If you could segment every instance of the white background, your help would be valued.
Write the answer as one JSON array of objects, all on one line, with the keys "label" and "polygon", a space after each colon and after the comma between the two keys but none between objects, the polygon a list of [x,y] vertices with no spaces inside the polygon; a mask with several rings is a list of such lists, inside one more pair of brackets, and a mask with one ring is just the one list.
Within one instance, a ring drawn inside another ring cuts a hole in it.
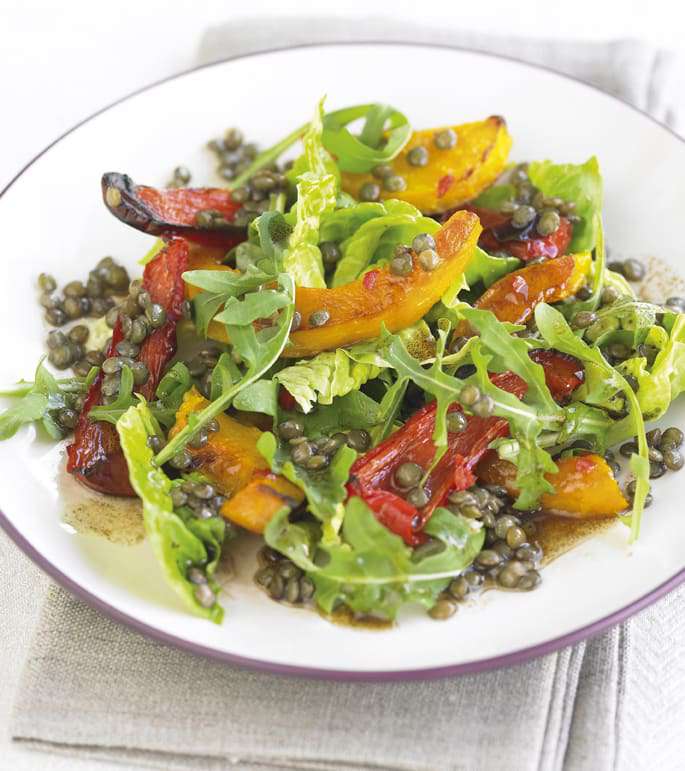
[{"label": "white background", "polygon": [[546,0],[490,0],[485,3],[459,0],[336,0],[327,4],[324,0],[179,0],[0,0],[0,189],[46,144],[88,114],[141,86],[195,65],[200,37],[207,27],[251,16],[263,17],[265,25],[275,15],[331,14],[360,17],[367,15],[412,19],[419,23],[503,34],[592,39],[641,38],[674,50],[683,46],[685,12],[678,0],[568,0],[562,3]]}]

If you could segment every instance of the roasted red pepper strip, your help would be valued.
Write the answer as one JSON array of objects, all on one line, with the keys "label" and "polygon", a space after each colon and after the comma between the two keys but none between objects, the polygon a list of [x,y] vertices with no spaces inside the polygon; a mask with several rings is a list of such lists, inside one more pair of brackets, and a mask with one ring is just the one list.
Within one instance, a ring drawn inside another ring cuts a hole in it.
[{"label": "roasted red pepper strip", "polygon": [[[424,488],[431,501],[419,510],[395,493],[392,480],[396,467],[406,462],[414,462],[426,469],[430,467],[435,454],[435,446],[432,439],[435,423],[436,403],[432,402],[418,411],[395,433],[375,448],[358,459],[351,469],[351,478],[348,488],[348,494],[361,496],[383,524],[401,537],[410,545],[421,543],[425,537],[420,531],[434,510],[444,502],[450,491],[469,488],[475,481],[472,469],[495,438],[508,435],[509,427],[506,419],[469,416],[465,431],[448,434],[448,448],[428,477]],[[525,382],[515,374],[508,372],[492,376],[492,382],[499,387],[521,397],[527,389]],[[454,402],[447,411],[461,411],[461,407]]]},{"label": "roasted red pepper strip", "polygon": [[[126,462],[120,447],[116,427],[109,423],[91,421],[88,416],[91,408],[101,403],[101,392],[103,375],[100,371],[88,392],[85,404],[74,433],[74,442],[67,447],[67,470],[85,485],[100,492],[114,495],[131,496],[136,495],[130,485]],[[143,286],[148,291],[153,302],[161,304],[167,312],[167,322],[150,334],[142,344],[138,359],[146,364],[149,372],[149,379],[138,391],[148,400],[153,397],[165,366],[174,354],[176,349],[175,325],[181,315],[184,296],[184,283],[181,274],[187,269],[189,248],[185,239],[174,238],[158,256],[144,268]],[[119,321],[112,333],[112,339],[107,355],[116,355],[115,346],[124,338]]]},{"label": "roasted red pepper strip", "polygon": [[504,251],[524,261],[528,261],[541,257],[550,259],[566,253],[572,239],[573,227],[570,221],[566,217],[561,217],[558,229],[553,233],[545,237],[539,236],[534,229],[534,224],[518,231],[510,226],[511,216],[506,215],[490,210],[469,206],[467,208],[478,215],[484,228],[479,240],[479,245],[488,252]]},{"label": "roasted red pepper strip", "polygon": [[570,396],[585,380],[585,372],[582,363],[574,357],[555,350],[536,349],[529,352],[530,359],[544,367],[546,383],[555,399],[559,402],[565,402]]},{"label": "roasted red pepper strip", "polygon": [[[436,507],[442,505],[450,492],[468,488],[475,482],[473,469],[494,439],[508,434],[509,427],[506,419],[469,416],[466,429],[459,434],[449,434],[447,450],[430,474],[424,488],[430,497],[430,503],[420,511],[395,492],[392,482],[395,469],[403,462],[414,462],[427,469],[433,461],[435,449],[432,439],[435,423],[436,403],[432,402],[417,412],[392,436],[356,461],[351,470],[351,480],[348,486],[348,494],[362,497],[381,523],[412,546],[420,543],[426,538],[420,531]],[[539,350],[531,351],[531,358],[543,367],[547,384],[556,401],[564,401],[584,380],[584,371],[581,363],[575,358],[553,350]],[[492,383],[522,398],[527,388],[522,379],[510,372],[491,376]],[[452,404],[448,412],[462,409],[456,404]]]},{"label": "roasted red pepper strip", "polygon": [[[111,213],[121,221],[137,229],[150,234],[167,237],[176,235],[207,246],[220,246],[227,250],[246,239],[246,228],[232,224],[236,211],[241,207],[233,199],[230,190],[215,188],[197,188],[159,189],[135,184],[128,175],[112,172],[103,175],[101,183],[104,202]],[[198,227],[196,219],[198,212],[211,209],[219,212],[230,223],[221,227],[206,229]]]}]

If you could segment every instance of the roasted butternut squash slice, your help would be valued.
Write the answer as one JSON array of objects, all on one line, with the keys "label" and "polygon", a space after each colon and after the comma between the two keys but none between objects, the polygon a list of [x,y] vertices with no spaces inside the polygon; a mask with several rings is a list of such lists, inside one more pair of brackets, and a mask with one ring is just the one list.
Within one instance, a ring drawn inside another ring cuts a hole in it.
[{"label": "roasted butternut squash slice", "polygon": [[[383,324],[392,333],[416,323],[434,305],[465,269],[480,235],[481,227],[477,215],[466,211],[457,211],[435,235],[436,249],[441,259],[435,270],[424,270],[415,258],[411,274],[404,276],[396,276],[386,267],[371,270],[357,281],[333,289],[297,288],[295,305],[302,317],[302,326],[290,335],[290,342],[284,350],[284,357],[303,357],[377,337]],[[218,265],[213,258],[191,257],[191,269],[232,270],[226,266]],[[330,318],[324,326],[314,327],[309,324],[309,319],[314,310],[327,310]],[[224,325],[212,322],[209,327],[209,337],[224,342],[228,342]],[[187,295],[191,299],[200,291],[188,284]]]},{"label": "roasted butternut squash slice", "polygon": [[[475,307],[492,311],[500,321],[524,325],[532,316],[535,308],[541,302],[554,303],[574,295],[583,284],[589,272],[592,262],[590,252],[582,252],[571,255],[566,255],[522,268],[504,276],[489,287],[475,303]],[[455,334],[464,336],[472,333],[467,322],[461,322]]]},{"label": "roasted butternut squash slice", "polygon": [[[261,533],[269,521],[284,504],[293,508],[303,501],[303,492],[284,478],[271,472],[268,464],[258,451],[256,445],[262,432],[253,426],[243,424],[222,413],[217,419],[219,423],[219,431],[210,433],[206,444],[199,448],[187,447],[193,458],[194,469],[204,474],[228,499],[221,508],[222,516],[238,525],[256,533]],[[176,417],[176,422],[169,434],[174,437],[187,423],[188,415],[202,410],[209,403],[194,387],[186,394]]]},{"label": "roasted butternut squash slice", "polygon": [[[402,177],[407,184],[404,190],[382,191],[381,198],[398,198],[412,204],[425,213],[445,212],[472,199],[493,183],[505,168],[512,141],[503,118],[499,116],[491,116],[485,120],[451,127],[456,135],[456,142],[452,148],[440,149],[436,146],[435,138],[442,128],[415,131],[402,151],[391,163],[393,173]],[[342,188],[358,199],[362,185],[368,182],[379,182],[370,174],[342,173]],[[428,153],[428,163],[424,166],[414,166],[409,161],[409,153],[419,147],[424,147]]]},{"label": "roasted butternut squash slice", "polygon": [[[557,460],[558,472],[554,474],[547,474],[546,478],[555,488],[554,492],[543,495],[541,502],[542,509],[561,516],[582,519],[600,518],[614,516],[629,507],[605,459],[595,453],[570,457]],[[504,486],[513,497],[518,494],[515,481],[517,471],[515,466],[510,462],[500,459],[494,451],[490,451],[482,459],[476,469],[477,478],[485,483]]]}]

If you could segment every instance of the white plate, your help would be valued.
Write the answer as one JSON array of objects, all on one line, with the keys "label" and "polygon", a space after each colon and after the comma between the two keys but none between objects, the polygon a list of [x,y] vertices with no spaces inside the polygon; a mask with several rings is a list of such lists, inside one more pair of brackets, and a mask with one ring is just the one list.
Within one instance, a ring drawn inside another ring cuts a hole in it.
[{"label": "white plate", "polygon": [[[124,171],[140,182],[163,185],[176,165],[184,162],[200,180],[211,171],[204,142],[234,124],[265,146],[305,120],[322,94],[328,94],[328,108],[383,99],[405,111],[416,127],[471,121],[493,114],[505,115],[514,139],[513,159],[552,158],[559,161],[582,161],[592,154],[599,156],[606,185],[605,224],[611,249],[625,256],[657,255],[675,269],[682,256],[681,216],[685,192],[685,144],[656,122],[608,95],[554,73],[506,59],[446,48],[376,44],[309,47],[256,55],[203,68],[163,82],[126,99],[84,122],[41,154],[4,192],[0,205],[0,230],[3,234],[5,295],[0,310],[3,345],[0,381],[29,377],[42,353],[46,330],[36,306],[35,278],[41,270],[52,272],[61,282],[84,275],[99,257],[111,253],[132,267],[150,245],[150,238],[123,226],[107,213],[100,201],[99,180],[103,171]],[[70,497],[58,475],[60,452],[26,430],[0,447],[2,526],[39,565],[72,591],[115,618],[157,638],[217,658],[278,671],[341,677],[409,678],[477,670],[524,659],[571,643],[631,614],[685,579],[685,520],[681,515],[682,477],[671,473],[656,483],[656,502],[645,515],[642,536],[635,548],[627,548],[627,529],[617,524],[546,567],[541,588],[529,594],[487,593],[478,604],[439,624],[416,612],[404,613],[396,629],[374,632],[335,626],[310,613],[273,604],[250,583],[248,566],[242,565],[223,598],[227,616],[221,627],[190,616],[163,582],[146,545],[126,546],[72,531],[63,524],[64,502]],[[671,410],[667,423],[684,425],[682,404]],[[664,292],[674,294],[669,272]]]}]

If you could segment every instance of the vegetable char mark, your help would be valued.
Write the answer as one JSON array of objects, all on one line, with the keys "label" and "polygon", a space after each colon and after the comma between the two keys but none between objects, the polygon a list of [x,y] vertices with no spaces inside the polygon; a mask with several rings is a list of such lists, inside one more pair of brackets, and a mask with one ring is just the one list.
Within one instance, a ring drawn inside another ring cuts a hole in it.
[{"label": "vegetable char mark", "polygon": [[[408,545],[416,545],[424,542],[425,536],[421,531],[435,509],[445,501],[450,492],[466,489],[475,482],[473,469],[494,439],[508,434],[509,428],[507,421],[503,418],[470,416],[466,417],[466,426],[460,433],[449,433],[447,450],[431,470],[436,449],[433,439],[437,404],[433,402],[415,413],[401,429],[371,451],[358,459],[352,467],[348,493],[361,497],[374,512],[381,523],[403,538]],[[428,498],[428,503],[418,508],[401,496],[395,481],[395,473],[400,465],[414,463],[425,470],[431,469],[422,488]],[[507,372],[491,376],[492,382],[499,387],[522,398],[527,388],[523,380],[513,373]],[[453,403],[448,412],[463,411],[459,404]]]},{"label": "vegetable char mark", "polygon": [[[181,316],[184,297],[184,283],[181,275],[187,269],[188,245],[184,239],[174,237],[156,258],[146,266],[143,279],[143,288],[149,293],[151,301],[163,307],[167,318],[165,324],[151,333],[142,344],[138,358],[147,368],[149,376],[139,392],[148,400],[153,397],[165,366],[174,354],[176,349],[175,324]],[[131,496],[135,494],[130,484],[128,471],[115,426],[109,423],[92,421],[89,417],[90,410],[101,403],[104,375],[101,370],[90,388],[74,434],[74,440],[67,449],[67,470],[85,485],[100,492],[114,495]],[[107,352],[107,358],[116,356],[116,346],[125,340],[120,318],[113,329],[111,342]]]},{"label": "vegetable char mark", "polygon": [[[246,239],[246,229],[232,222],[240,205],[234,199],[230,190],[218,188],[178,188],[160,189],[136,184],[128,175],[115,172],[104,173],[101,182],[103,199],[110,212],[121,221],[148,234],[166,237],[181,236],[206,246],[219,246],[229,249]],[[212,217],[204,216],[211,211]],[[211,227],[205,223],[211,222]]]}]

